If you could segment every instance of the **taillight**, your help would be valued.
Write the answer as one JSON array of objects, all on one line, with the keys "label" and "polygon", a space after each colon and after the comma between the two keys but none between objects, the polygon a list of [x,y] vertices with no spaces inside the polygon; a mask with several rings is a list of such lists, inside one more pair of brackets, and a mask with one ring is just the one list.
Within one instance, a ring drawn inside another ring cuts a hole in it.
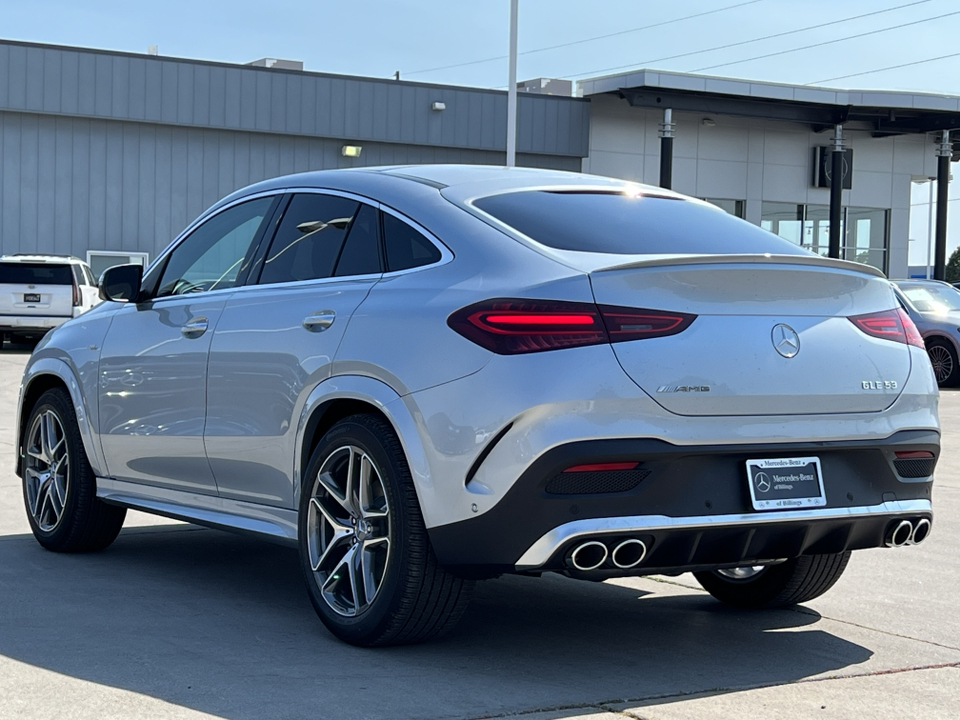
[{"label": "taillight", "polygon": [[491,351],[500,354],[517,354],[673,335],[685,329],[695,319],[693,315],[561,301],[514,299],[496,299],[471,305],[452,314],[448,319],[448,325],[466,338]]},{"label": "taillight", "polygon": [[872,336],[918,347],[924,350],[925,346],[922,337],[907,313],[900,308],[885,311],[849,317],[848,319],[852,322],[862,331]]},{"label": "taillight", "polygon": [[74,279],[73,286],[73,307],[79,307],[81,304],[80,290],[78,285],[76,279]]},{"label": "taillight", "polygon": [[608,306],[600,306],[600,310],[608,331],[611,343],[647,338],[668,336],[683,332],[694,320],[696,315]]}]

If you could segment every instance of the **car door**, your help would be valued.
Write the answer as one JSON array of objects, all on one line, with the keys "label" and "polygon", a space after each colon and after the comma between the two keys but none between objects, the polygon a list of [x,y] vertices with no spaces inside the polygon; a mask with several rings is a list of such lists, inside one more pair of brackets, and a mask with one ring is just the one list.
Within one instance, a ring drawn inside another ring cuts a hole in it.
[{"label": "car door", "polygon": [[293,508],[293,461],[299,415],[308,392],[331,373],[331,366],[351,315],[381,276],[380,222],[378,209],[353,197],[327,192],[293,194],[283,212],[275,236],[263,258],[256,283],[239,289],[227,302],[212,339],[208,375],[208,401],[205,440],[208,458],[222,497]]},{"label": "car door", "polygon": [[102,346],[100,362],[99,410],[102,444],[110,475],[118,479],[216,495],[216,485],[204,452],[203,431],[205,418],[206,368],[211,338],[226,301],[236,285],[244,279],[267,218],[278,198],[262,197],[228,207],[209,218],[182,240],[144,280],[146,299],[117,309]]}]

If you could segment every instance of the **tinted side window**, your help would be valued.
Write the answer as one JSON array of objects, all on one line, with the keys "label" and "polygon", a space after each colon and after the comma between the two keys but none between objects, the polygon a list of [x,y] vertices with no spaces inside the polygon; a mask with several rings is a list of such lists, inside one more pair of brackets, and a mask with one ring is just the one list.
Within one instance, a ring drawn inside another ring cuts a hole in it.
[{"label": "tinted side window", "polygon": [[305,193],[294,196],[285,212],[266,257],[259,281],[263,284],[300,281],[332,277],[349,226],[360,204],[354,200],[330,195]]},{"label": "tinted side window", "polygon": [[251,250],[251,246],[275,198],[267,197],[240,204],[218,214],[206,221],[179,244],[171,253],[160,281],[157,296],[186,294],[233,287]]},{"label": "tinted side window", "polygon": [[336,268],[335,276],[363,275],[381,272],[381,265],[379,245],[378,211],[369,205],[362,205],[354,220],[350,225],[349,232]]},{"label": "tinted side window", "polygon": [[85,280],[85,284],[96,287],[97,283],[92,274],[92,272],[88,266],[84,265],[81,266],[82,270]]},{"label": "tinted side window", "polygon": [[387,266],[388,271],[397,271],[434,263],[441,259],[441,253],[429,240],[416,230],[406,223],[387,213],[382,213]]},{"label": "tinted side window", "polygon": [[527,191],[510,193],[482,198],[474,202],[475,206],[541,244],[557,249],[616,254],[715,254],[766,253],[796,255],[811,255],[808,251],[746,221],[738,219],[715,207],[690,201],[651,196],[633,196],[621,192]]}]

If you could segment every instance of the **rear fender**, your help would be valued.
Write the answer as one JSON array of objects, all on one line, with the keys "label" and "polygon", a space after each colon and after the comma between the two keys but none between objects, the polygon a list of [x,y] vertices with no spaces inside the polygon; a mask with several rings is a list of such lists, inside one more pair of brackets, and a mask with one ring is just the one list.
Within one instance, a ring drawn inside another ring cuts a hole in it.
[{"label": "rear fender", "polygon": [[[422,510],[430,505],[424,502],[432,492],[433,483],[427,458],[414,417],[395,390],[381,381],[367,376],[351,375],[341,375],[326,379],[315,387],[308,397],[300,415],[294,461],[294,507],[299,507],[302,479],[300,469],[304,464],[305,436],[313,416],[331,402],[340,399],[355,400],[369,404],[381,412],[396,432],[404,452]],[[425,517],[428,528],[431,521]]]}]

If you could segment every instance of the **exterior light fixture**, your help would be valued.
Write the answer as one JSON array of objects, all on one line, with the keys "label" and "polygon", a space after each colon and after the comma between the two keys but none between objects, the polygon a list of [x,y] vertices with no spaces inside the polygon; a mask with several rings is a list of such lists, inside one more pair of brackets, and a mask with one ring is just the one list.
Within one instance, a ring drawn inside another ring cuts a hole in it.
[{"label": "exterior light fixture", "polygon": [[341,151],[342,156],[356,158],[360,156],[362,150],[362,146],[343,145]]},{"label": "exterior light fixture", "polygon": [[433,102],[431,106],[432,110],[437,111],[442,111],[446,109],[446,103],[437,101],[439,102]]}]

